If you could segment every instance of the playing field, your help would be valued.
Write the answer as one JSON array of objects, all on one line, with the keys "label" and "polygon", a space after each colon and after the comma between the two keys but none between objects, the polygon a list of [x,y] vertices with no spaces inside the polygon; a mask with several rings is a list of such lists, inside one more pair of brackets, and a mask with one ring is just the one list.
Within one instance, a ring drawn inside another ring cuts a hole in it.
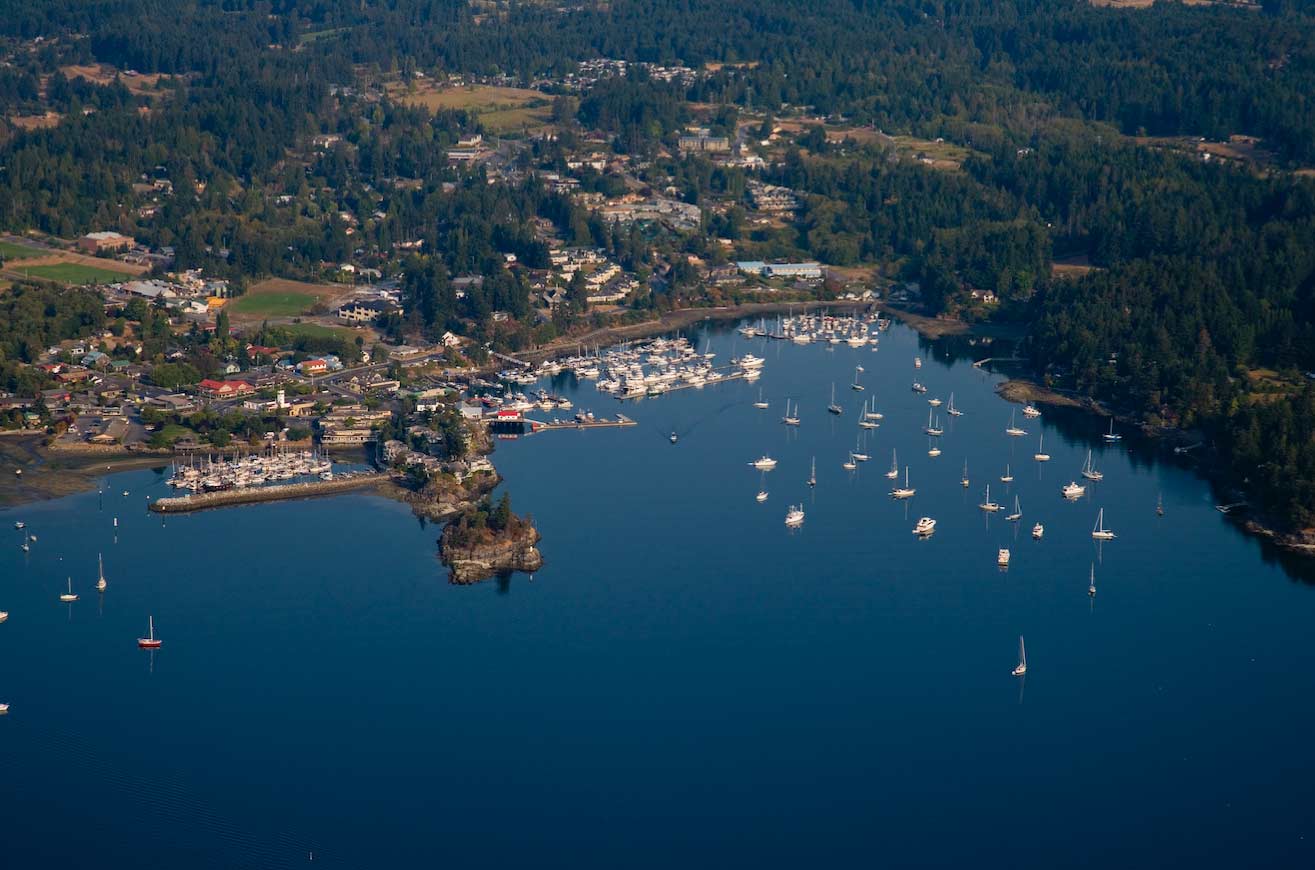
[{"label": "playing field", "polygon": [[80,285],[102,283],[116,283],[131,280],[133,276],[122,272],[76,263],[58,263],[54,264],[27,267],[17,263],[11,271],[33,278],[73,285]]},{"label": "playing field", "polygon": [[493,133],[503,133],[546,124],[551,118],[551,96],[535,90],[484,85],[440,87],[428,82],[421,82],[410,88],[397,84],[389,88],[390,95],[404,103],[425,107],[431,111],[446,109],[465,110],[479,115],[481,123]]},{"label": "playing field", "polygon": [[316,297],[307,293],[295,292],[272,292],[256,294],[246,294],[229,305],[230,314],[251,317],[274,317],[297,316],[309,312],[316,302]]}]

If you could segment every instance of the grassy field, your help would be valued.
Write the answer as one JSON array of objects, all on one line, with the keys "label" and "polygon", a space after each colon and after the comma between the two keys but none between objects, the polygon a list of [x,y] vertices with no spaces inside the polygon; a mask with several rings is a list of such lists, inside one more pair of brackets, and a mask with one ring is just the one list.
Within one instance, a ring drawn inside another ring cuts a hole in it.
[{"label": "grassy field", "polygon": [[231,303],[229,309],[231,315],[255,318],[299,316],[310,311],[317,301],[315,296],[299,292],[274,292],[258,294],[246,294]]},{"label": "grassy field", "polygon": [[44,251],[27,246],[0,240],[0,259],[10,262],[44,256],[50,252]]},{"label": "grassy field", "polygon": [[330,327],[314,323],[304,323],[290,323],[278,324],[278,328],[287,331],[296,336],[308,336],[313,337],[336,336],[354,339],[356,334],[351,329]]},{"label": "grassy field", "polygon": [[470,86],[441,87],[425,81],[409,88],[398,83],[388,89],[391,97],[409,105],[422,106],[430,111],[447,110],[465,110],[478,115],[482,124],[492,132],[506,132],[545,125],[551,118],[550,97],[542,92],[526,89],[480,85]]},{"label": "grassy field", "polygon": [[133,276],[117,271],[76,263],[61,263],[28,267],[19,266],[12,270],[34,278],[73,285],[104,283],[116,283],[131,279]]},{"label": "grassy field", "polygon": [[309,313],[316,304],[322,302],[329,307],[351,288],[329,284],[314,284],[284,279],[266,279],[255,284],[242,296],[227,306],[230,316],[236,321],[251,321],[269,318],[295,317]]},{"label": "grassy field", "polygon": [[189,428],[178,424],[170,423],[165,425],[159,434],[161,440],[170,445],[181,438],[194,438],[197,434]]}]

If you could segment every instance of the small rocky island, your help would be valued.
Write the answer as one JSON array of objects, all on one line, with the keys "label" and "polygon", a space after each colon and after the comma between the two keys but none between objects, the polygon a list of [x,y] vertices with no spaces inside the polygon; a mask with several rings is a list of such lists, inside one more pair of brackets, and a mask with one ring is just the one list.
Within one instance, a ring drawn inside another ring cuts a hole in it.
[{"label": "small rocky island", "polygon": [[533,572],[542,566],[544,560],[536,546],[540,536],[529,517],[518,517],[512,512],[508,495],[504,493],[496,505],[484,498],[479,504],[468,506],[446,525],[439,540],[441,560],[451,569],[450,581],[455,584],[474,583],[497,574],[515,571]]}]

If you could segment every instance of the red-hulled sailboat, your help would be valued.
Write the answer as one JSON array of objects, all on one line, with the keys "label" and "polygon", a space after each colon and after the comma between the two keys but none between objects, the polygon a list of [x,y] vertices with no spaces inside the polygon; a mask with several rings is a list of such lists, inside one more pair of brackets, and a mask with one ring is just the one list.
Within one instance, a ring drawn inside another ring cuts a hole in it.
[{"label": "red-hulled sailboat", "polygon": [[137,644],[140,648],[149,649],[155,649],[162,647],[162,641],[154,637],[153,620],[153,616],[148,618],[148,637],[137,639]]}]

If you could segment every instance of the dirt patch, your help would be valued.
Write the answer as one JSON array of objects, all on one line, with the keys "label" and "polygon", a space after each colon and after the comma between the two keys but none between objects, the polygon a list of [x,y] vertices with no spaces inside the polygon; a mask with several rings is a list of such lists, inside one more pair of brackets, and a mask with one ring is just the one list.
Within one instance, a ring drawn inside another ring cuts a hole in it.
[{"label": "dirt patch", "polygon": [[1052,262],[1051,273],[1052,277],[1064,279],[1079,278],[1100,268],[1091,265],[1086,255],[1057,259]]},{"label": "dirt patch", "polygon": [[149,98],[160,96],[159,83],[162,76],[158,74],[144,74],[132,72],[122,72],[110,65],[98,63],[94,64],[62,66],[61,71],[68,79],[81,78],[101,86],[107,85],[113,82],[117,76],[119,80],[132,94]]}]

